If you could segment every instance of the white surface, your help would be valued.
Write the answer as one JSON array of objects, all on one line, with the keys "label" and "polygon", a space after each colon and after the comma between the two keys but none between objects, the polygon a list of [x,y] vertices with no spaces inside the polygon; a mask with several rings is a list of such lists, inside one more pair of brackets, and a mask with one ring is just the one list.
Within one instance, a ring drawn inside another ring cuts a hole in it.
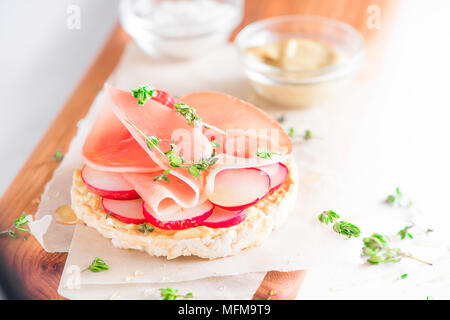
[{"label": "white surface", "polygon": [[[359,263],[350,268],[315,269],[310,270],[298,295],[298,299],[425,299],[429,296],[435,299],[450,299],[450,241],[448,237],[448,191],[450,152],[448,147],[450,138],[448,85],[447,72],[450,68],[450,44],[447,40],[450,27],[448,16],[449,4],[442,1],[415,1],[416,6],[403,6],[397,21],[397,26],[387,49],[387,55],[377,85],[378,95],[371,102],[371,107],[362,124],[347,175],[349,187],[344,201],[353,205],[354,212],[365,210],[371,218],[358,222],[365,236],[375,232],[394,234],[412,220],[424,228],[432,228],[436,231],[426,236],[416,229],[411,230],[416,239],[395,242],[395,246],[402,248],[418,257],[429,260],[433,263],[432,267],[407,259],[398,263],[375,266]],[[393,208],[381,203],[387,195],[394,192],[397,185],[419,211],[414,214],[410,210]],[[405,280],[398,280],[403,273],[409,274]],[[356,250],[353,255],[359,255],[360,250]]]},{"label": "white surface", "polygon": [[[117,19],[117,0],[39,0],[1,0],[0,5],[0,78],[0,148],[1,152],[0,163],[0,195],[2,194],[29,155],[73,90],[96,55]],[[67,11],[68,5],[78,5],[81,10],[81,29],[70,30],[66,27]]]}]

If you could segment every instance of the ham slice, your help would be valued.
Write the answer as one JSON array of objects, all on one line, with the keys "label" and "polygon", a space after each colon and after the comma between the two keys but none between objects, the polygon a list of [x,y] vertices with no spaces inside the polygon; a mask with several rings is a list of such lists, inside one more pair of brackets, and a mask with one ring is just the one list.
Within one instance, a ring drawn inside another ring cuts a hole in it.
[{"label": "ham slice", "polygon": [[[183,102],[194,108],[203,121],[224,130],[233,130],[230,134],[224,135],[190,125],[185,118],[172,108],[153,100],[149,100],[143,105],[139,105],[137,99],[128,92],[106,85],[105,103],[83,147],[83,154],[88,165],[98,170],[121,173],[124,179],[130,184],[143,200],[150,211],[162,219],[167,212],[172,212],[178,208],[194,208],[203,204],[214,189],[214,182],[217,174],[227,169],[258,167],[275,163],[282,160],[292,152],[291,140],[278,123],[261,110],[239,99],[223,94],[211,92],[194,93],[181,98]],[[216,149],[218,162],[207,171],[203,171],[200,178],[193,177],[184,167],[171,168],[164,156],[148,147],[142,133],[148,137],[155,136],[161,139],[159,144],[160,150],[168,151],[173,140],[187,164],[211,157],[213,150],[209,139],[216,139],[222,146]],[[262,159],[256,156],[256,149],[265,146],[267,150],[281,152],[284,156],[271,159]],[[169,174],[170,182],[162,180],[154,181],[154,177],[160,174],[167,169],[171,169]],[[274,142],[272,136],[259,134],[264,130],[276,133]],[[173,99],[168,95],[166,101]],[[235,183],[239,183],[238,176]]]},{"label": "ham slice", "polygon": [[140,146],[130,133],[113,112],[111,99],[105,94],[102,105],[96,120],[87,138],[83,147],[82,152],[85,162],[94,169],[112,172],[151,172],[161,170]]}]

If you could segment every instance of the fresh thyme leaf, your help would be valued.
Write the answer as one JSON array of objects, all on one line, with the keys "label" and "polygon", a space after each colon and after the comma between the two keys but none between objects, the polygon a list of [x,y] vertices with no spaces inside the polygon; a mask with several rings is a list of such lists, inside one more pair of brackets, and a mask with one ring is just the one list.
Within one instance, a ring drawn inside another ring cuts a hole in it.
[{"label": "fresh thyme leaf", "polygon": [[102,258],[96,257],[89,266],[85,269],[83,271],[89,270],[93,272],[101,272],[107,270],[111,269],[110,268]]},{"label": "fresh thyme leaf", "polygon": [[176,300],[179,298],[183,299],[181,300],[186,300],[191,299],[194,297],[192,293],[188,293],[184,295],[179,293],[179,291],[178,290],[168,287],[166,288],[160,288],[160,293],[163,300]]},{"label": "fresh thyme leaf", "polygon": [[15,219],[12,226],[5,230],[1,231],[0,230],[0,235],[4,234],[8,234],[11,238],[17,238],[18,236],[15,230],[14,229],[25,232],[29,232],[29,229],[24,227],[24,226],[28,224],[28,221],[26,217],[26,212],[24,211],[21,216]]},{"label": "fresh thyme leaf", "polygon": [[170,171],[172,170],[170,169],[166,169],[162,174],[155,177],[154,177],[153,181],[164,180],[167,182],[170,182],[170,180],[168,176],[167,176]]},{"label": "fresh thyme leaf", "polygon": [[288,130],[288,135],[292,138],[294,138],[296,133],[295,134],[295,129],[292,127],[291,126]]},{"label": "fresh thyme leaf", "polygon": [[350,223],[343,220],[337,221],[340,217],[337,213],[332,210],[328,210],[321,213],[318,217],[319,221],[326,224],[334,222],[333,229],[336,233],[344,235],[349,238],[354,237],[359,237],[361,232],[359,228],[353,224]]},{"label": "fresh thyme leaf", "polygon": [[22,227],[28,224],[28,221],[26,217],[26,212],[24,211],[21,216],[14,221],[13,226],[17,229],[21,231],[28,232],[29,232],[29,229]]},{"label": "fresh thyme leaf", "polygon": [[11,229],[7,229],[7,231],[10,237],[12,238],[16,238],[18,237],[15,231]]},{"label": "fresh thyme leaf", "polygon": [[408,277],[408,274],[404,273],[406,274],[402,274],[400,277],[400,279],[404,279]]},{"label": "fresh thyme leaf", "polygon": [[155,136],[149,136],[151,137],[146,137],[146,143],[149,149],[152,150],[152,148],[157,148],[159,146],[160,138],[159,138]]},{"label": "fresh thyme leaf", "polygon": [[329,222],[332,223],[334,222],[334,219],[339,219],[340,217],[337,213],[332,210],[328,210],[321,213],[318,217],[319,221],[324,222],[322,223],[328,224]]},{"label": "fresh thyme leaf", "polygon": [[409,258],[425,264],[432,265],[432,264],[423,260],[417,258],[408,253],[403,252],[401,249],[395,248],[388,246],[388,242],[385,237],[380,234],[374,233],[369,237],[363,238],[363,242],[364,246],[362,249],[362,256],[368,257],[366,261],[372,264],[387,263],[395,263],[399,262],[403,258]]},{"label": "fresh thyme leaf", "polygon": [[150,225],[147,225],[147,223],[142,223],[144,224],[140,224],[139,227],[140,227],[139,230],[141,233],[153,232],[154,231],[154,227]]},{"label": "fresh thyme leaf", "polygon": [[152,89],[147,85],[143,85],[139,87],[131,90],[133,97],[138,98],[138,104],[143,106],[148,99],[156,96],[156,90]]},{"label": "fresh thyme leaf", "polygon": [[200,171],[195,165],[188,167],[188,170],[191,175],[195,177],[200,177]]},{"label": "fresh thyme leaf", "polygon": [[297,134],[295,128],[291,127],[290,127],[287,132],[290,137],[293,138],[302,138],[305,140],[309,140],[313,138],[312,131],[308,129],[304,131],[304,133],[303,135]]},{"label": "fresh thyme leaf", "polygon": [[398,233],[399,237],[400,235],[401,240],[403,240],[407,237],[410,237],[408,238],[413,239],[413,237],[408,231],[408,230],[413,227],[411,226],[406,226],[405,228],[401,229]]},{"label": "fresh thyme leaf", "polygon": [[359,228],[356,226],[352,224],[345,221],[336,221],[334,225],[333,224],[333,229],[336,233],[344,235],[348,237],[348,238],[355,237],[359,237],[361,232]]},{"label": "fresh thyme leaf", "polygon": [[405,201],[403,197],[403,195],[399,188],[397,186],[395,194],[391,194],[386,197],[386,201],[387,203],[392,205],[396,205],[399,207],[405,207],[403,208],[411,207],[412,205],[412,201]]},{"label": "fresh thyme leaf", "polygon": [[64,155],[61,150],[56,150],[53,155],[53,159],[57,162],[61,161],[64,157]]},{"label": "fresh thyme leaf", "polygon": [[201,121],[201,119],[196,113],[195,109],[183,103],[179,103],[174,105],[176,111],[183,115],[189,124],[194,124],[195,121]]},{"label": "fresh thyme leaf", "polygon": [[309,140],[313,137],[312,135],[312,131],[308,129],[306,131],[305,129],[304,138],[305,140]]},{"label": "fresh thyme leaf", "polygon": [[211,145],[212,148],[215,149],[221,147],[221,144],[215,141],[210,141]]},{"label": "fresh thyme leaf", "polygon": [[272,159],[272,155],[280,155],[279,153],[275,152],[270,152],[264,149],[257,149],[256,154],[259,157],[265,159]]}]

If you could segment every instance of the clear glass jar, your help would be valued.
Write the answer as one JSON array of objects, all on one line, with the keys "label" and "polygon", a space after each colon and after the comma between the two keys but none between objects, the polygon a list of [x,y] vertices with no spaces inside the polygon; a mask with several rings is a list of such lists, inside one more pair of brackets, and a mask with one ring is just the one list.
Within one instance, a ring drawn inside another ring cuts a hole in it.
[{"label": "clear glass jar", "polygon": [[[354,74],[359,70],[362,64],[364,55],[364,42],[359,33],[352,26],[336,20],[310,15],[286,15],[262,20],[246,26],[237,36],[236,43],[240,52],[240,57],[245,69],[246,74],[256,92],[265,99],[284,107],[295,108],[302,108],[325,103],[344,90]],[[257,47],[275,43],[285,39],[306,39],[325,43],[336,50],[340,56],[339,63],[314,70],[300,71],[282,69],[265,63],[246,53],[248,48]]]},{"label": "clear glass jar", "polygon": [[119,7],[120,22],[125,30],[143,51],[152,56],[167,56],[175,58],[191,58],[205,54],[209,51],[225,43],[229,38],[231,33],[242,19],[243,0],[122,0]]}]

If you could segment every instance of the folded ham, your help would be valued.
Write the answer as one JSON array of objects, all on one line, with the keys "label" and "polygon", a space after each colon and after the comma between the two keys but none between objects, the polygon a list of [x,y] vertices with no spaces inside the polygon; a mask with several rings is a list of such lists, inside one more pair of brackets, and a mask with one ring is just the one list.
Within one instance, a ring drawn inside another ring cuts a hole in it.
[{"label": "folded ham", "polygon": [[[87,165],[105,172],[121,173],[123,177],[136,191],[146,204],[146,210],[163,220],[165,215],[173,215],[174,211],[195,207],[204,203],[213,192],[216,177],[222,170],[231,169],[258,167],[278,162],[290,156],[292,149],[291,140],[280,125],[264,112],[248,103],[228,95],[212,92],[200,92],[187,95],[179,100],[195,109],[202,122],[212,125],[226,132],[226,134],[188,122],[185,117],[174,109],[151,99],[141,106],[129,91],[125,91],[106,85],[105,95],[103,105],[83,147],[83,156]],[[184,165],[175,168],[170,165],[165,156],[149,145],[146,137],[156,137],[159,142],[159,150],[167,151],[176,146],[176,152],[183,156],[184,163],[196,163],[204,159],[217,158],[217,162],[200,173],[199,177],[192,175]],[[257,156],[258,148],[273,151],[276,156],[263,158]],[[170,182],[154,178],[166,172]],[[218,142],[220,146],[210,144],[212,140]]]}]

